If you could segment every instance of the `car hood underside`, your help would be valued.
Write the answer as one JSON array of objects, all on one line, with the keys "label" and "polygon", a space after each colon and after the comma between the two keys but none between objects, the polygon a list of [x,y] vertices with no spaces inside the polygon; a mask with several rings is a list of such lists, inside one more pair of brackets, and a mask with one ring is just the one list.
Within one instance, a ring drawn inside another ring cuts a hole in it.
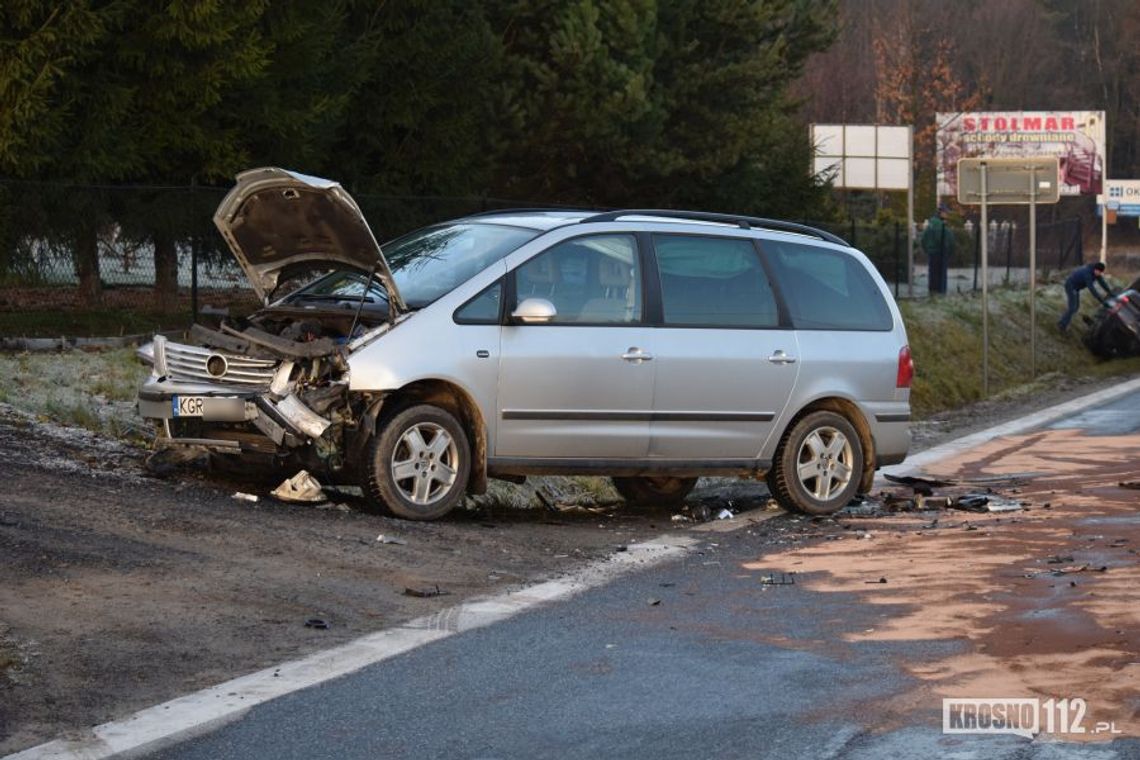
[{"label": "car hood underside", "polygon": [[357,204],[337,182],[277,168],[258,168],[237,175],[235,186],[222,201],[214,216],[214,221],[263,303],[267,303],[282,275],[309,268],[343,265],[365,272],[374,272],[387,290],[392,316],[406,310],[381,249]]}]

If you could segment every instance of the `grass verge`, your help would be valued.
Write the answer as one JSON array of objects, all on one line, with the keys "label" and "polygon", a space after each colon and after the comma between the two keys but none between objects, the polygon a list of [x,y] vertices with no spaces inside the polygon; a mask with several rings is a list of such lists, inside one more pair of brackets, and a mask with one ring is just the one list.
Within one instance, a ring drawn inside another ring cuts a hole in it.
[{"label": "grass verge", "polygon": [[[1065,305],[1065,296],[1060,284],[1039,289],[1036,300],[1037,320],[1037,378],[1033,379],[1030,349],[1030,322],[1028,294],[1024,289],[998,288],[990,292],[989,319],[990,344],[989,367],[989,397],[1024,396],[1049,386],[1059,378],[1102,378],[1140,373],[1140,358],[1101,360],[1093,356],[1080,341],[1085,329],[1081,316],[1076,317],[1067,335],[1059,332],[1056,325]],[[982,400],[982,300],[980,294],[958,294],[900,303],[916,367],[911,399],[915,419]],[[1083,297],[1081,314],[1091,315],[1097,306],[1090,296]]]},{"label": "grass verge", "polygon": [[0,354],[0,401],[57,423],[86,429],[121,439],[150,442],[150,429],[139,416],[135,407],[137,389],[150,370],[135,358],[133,348],[114,350]]}]

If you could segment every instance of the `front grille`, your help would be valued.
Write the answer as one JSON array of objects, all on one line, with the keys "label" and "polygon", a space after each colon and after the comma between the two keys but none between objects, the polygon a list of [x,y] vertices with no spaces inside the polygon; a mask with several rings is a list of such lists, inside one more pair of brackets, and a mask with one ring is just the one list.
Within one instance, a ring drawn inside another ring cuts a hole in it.
[{"label": "front grille", "polygon": [[[167,371],[170,378],[177,381],[219,383],[251,389],[264,390],[269,388],[277,368],[278,361],[246,357],[200,347],[168,342],[164,345]],[[226,371],[220,375],[212,375],[207,369],[207,363],[211,356],[220,356],[226,361]]]}]

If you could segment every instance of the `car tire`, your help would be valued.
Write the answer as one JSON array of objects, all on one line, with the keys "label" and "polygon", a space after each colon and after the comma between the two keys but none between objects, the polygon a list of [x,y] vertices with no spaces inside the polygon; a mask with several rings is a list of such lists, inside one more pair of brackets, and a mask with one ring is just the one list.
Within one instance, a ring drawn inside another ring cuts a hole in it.
[{"label": "car tire", "polygon": [[619,494],[630,504],[660,504],[673,505],[681,503],[696,485],[698,478],[692,478],[638,476],[636,477],[612,477],[612,483]]},{"label": "car tire", "polygon": [[812,515],[830,515],[850,503],[858,491],[864,464],[864,454],[859,436],[850,421],[838,413],[818,410],[801,417],[784,435],[776,451],[775,462],[768,479],[769,487],[778,503],[787,510]]},{"label": "car tire", "polygon": [[465,496],[471,465],[470,445],[463,427],[451,412],[433,405],[423,404],[409,407],[395,414],[373,439],[368,451],[365,472],[365,494],[396,516],[413,520],[433,520],[442,517],[462,502]]}]

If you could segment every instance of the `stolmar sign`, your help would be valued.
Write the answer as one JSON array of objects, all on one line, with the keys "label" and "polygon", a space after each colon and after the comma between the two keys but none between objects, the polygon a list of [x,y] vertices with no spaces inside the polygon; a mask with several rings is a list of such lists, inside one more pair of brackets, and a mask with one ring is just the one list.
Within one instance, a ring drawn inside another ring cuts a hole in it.
[{"label": "stolmar sign", "polygon": [[961,112],[936,114],[937,128],[936,142],[937,152],[938,196],[957,196],[957,167],[959,159],[978,157],[1035,157],[1056,156],[1060,161],[1061,195],[1098,194],[1102,192],[1105,148],[1104,111],[1042,111],[1038,112]]}]

